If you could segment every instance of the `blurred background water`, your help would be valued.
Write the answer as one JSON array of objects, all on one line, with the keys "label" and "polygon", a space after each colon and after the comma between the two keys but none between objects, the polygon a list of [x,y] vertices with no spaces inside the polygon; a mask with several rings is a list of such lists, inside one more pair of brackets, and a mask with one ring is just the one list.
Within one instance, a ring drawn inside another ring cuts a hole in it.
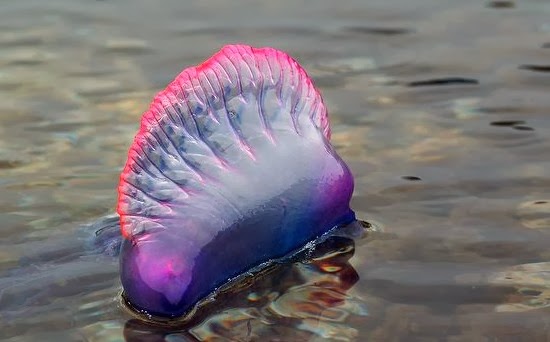
[{"label": "blurred background water", "polygon": [[[550,2],[546,0],[412,0],[300,1],[270,2],[205,0],[200,2],[125,0],[25,0],[0,2],[0,340],[7,341],[189,341],[193,340],[276,341],[550,341]],[[186,329],[169,329],[144,325],[125,312],[117,302],[120,289],[116,257],[88,252],[93,226],[86,225],[114,212],[118,176],[140,119],[153,95],[187,66],[197,64],[228,43],[272,46],[288,52],[304,66],[324,95],[333,123],[333,143],[356,177],[356,188],[352,204],[358,215],[385,231],[355,242],[355,249],[311,263],[288,265],[226,301],[223,308]]]}]

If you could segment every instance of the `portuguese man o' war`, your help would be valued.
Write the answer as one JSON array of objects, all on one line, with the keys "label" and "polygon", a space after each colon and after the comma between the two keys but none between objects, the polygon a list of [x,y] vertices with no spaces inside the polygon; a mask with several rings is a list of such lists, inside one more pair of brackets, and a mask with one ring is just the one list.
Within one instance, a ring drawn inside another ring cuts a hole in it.
[{"label": "portuguese man o' war", "polygon": [[188,68],[155,97],[148,111],[143,114],[140,128],[129,151],[127,161],[120,178],[118,208],[123,238],[120,257],[121,277],[125,299],[134,309],[152,316],[175,318],[187,315],[210,295],[236,278],[298,251],[333,229],[355,221],[355,213],[348,207],[353,190],[353,178],[349,169],[330,144],[330,128],[327,111],[320,94],[302,67],[285,53],[271,48],[254,48],[242,45],[233,45],[225,47],[199,66]]}]

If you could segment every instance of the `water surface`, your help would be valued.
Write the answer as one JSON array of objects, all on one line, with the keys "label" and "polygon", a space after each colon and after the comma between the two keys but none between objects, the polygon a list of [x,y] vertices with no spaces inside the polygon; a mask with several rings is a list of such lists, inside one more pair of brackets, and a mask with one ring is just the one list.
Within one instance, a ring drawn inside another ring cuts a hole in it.
[{"label": "water surface", "polygon": [[[28,0],[4,2],[0,5],[0,305],[0,339],[7,341],[151,341],[224,340],[318,341],[327,339],[349,341],[550,341],[550,11],[550,3],[545,0],[504,1],[444,0],[295,1],[259,3],[245,0],[196,2],[127,0],[109,1]],[[186,329],[167,329],[142,325],[118,305],[120,287],[116,258],[90,252],[90,223],[114,212],[118,176],[140,119],[153,95],[185,67],[202,61],[228,42],[272,47],[287,51],[306,68],[324,95],[333,124],[333,142],[356,176],[356,188],[352,204],[359,217],[375,224],[385,232],[355,241],[355,250],[323,261],[286,266],[224,302],[223,310]]]}]

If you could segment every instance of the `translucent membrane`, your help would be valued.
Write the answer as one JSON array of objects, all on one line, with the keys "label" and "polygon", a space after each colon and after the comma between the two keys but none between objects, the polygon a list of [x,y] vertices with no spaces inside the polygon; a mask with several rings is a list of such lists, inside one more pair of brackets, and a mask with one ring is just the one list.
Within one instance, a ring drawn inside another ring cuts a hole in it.
[{"label": "translucent membrane", "polygon": [[295,61],[283,52],[269,48],[258,49],[240,45],[227,46],[199,66],[186,69],[164,90],[155,97],[149,109],[142,117],[141,125],[128,154],[128,159],[120,178],[118,210],[124,239],[121,251],[121,275],[125,299],[136,309],[150,315],[169,317],[179,317],[188,313],[201,301],[236,277],[297,251],[335,227],[352,222],[356,218],[348,206],[353,189],[353,178],[348,168],[329,143],[330,128],[326,109],[319,93],[306,73]]}]

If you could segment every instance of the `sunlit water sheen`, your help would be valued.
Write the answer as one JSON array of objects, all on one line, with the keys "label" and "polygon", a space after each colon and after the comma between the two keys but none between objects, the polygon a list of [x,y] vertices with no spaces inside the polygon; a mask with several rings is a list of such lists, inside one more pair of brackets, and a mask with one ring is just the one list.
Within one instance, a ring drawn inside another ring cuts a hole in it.
[{"label": "sunlit water sheen", "polygon": [[[0,339],[12,341],[139,341],[143,339],[177,341],[197,339],[315,341],[326,339],[360,341],[550,341],[550,2],[543,0],[503,1],[397,0],[291,2],[209,1],[198,2],[125,0],[111,1],[3,1],[0,8]],[[355,174],[356,188],[352,204],[358,215],[385,231],[355,241],[355,250],[323,261],[290,265],[271,274],[221,304],[222,310],[183,330],[146,326],[120,308],[117,258],[94,252],[92,235],[84,225],[114,212],[118,177],[140,117],[154,94],[168,83],[182,68],[202,61],[225,44],[238,42],[286,50],[304,66],[322,92],[333,122],[333,144]]]}]

